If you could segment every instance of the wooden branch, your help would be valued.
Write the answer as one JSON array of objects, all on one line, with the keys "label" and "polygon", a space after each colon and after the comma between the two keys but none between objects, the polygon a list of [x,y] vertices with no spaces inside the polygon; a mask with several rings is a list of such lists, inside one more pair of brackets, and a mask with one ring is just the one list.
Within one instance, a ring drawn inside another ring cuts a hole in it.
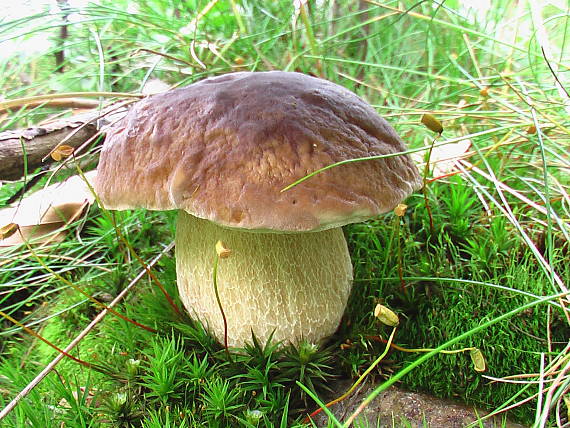
[{"label": "wooden branch", "polygon": [[[31,172],[39,167],[48,167],[53,161],[49,155],[58,145],[62,144],[78,149],[91,144],[90,139],[95,139],[98,134],[104,135],[107,127],[112,125],[125,116],[130,104],[134,103],[141,96],[137,95],[128,100],[115,103],[108,106],[101,110],[93,110],[70,117],[62,118],[47,122],[43,124],[26,129],[7,131],[0,133],[0,180],[17,180],[24,176],[24,168],[27,163],[27,171]],[[29,101],[36,101],[40,98],[45,101],[46,97],[33,97],[24,100]],[[49,101],[59,101],[61,97]]]},{"label": "wooden branch", "polygon": [[[53,161],[49,155],[54,148],[60,144],[64,144],[72,147],[77,148],[94,136],[98,133],[97,121],[103,114],[99,111],[93,111],[76,115],[72,117],[59,119],[40,126],[0,133],[0,180],[19,180],[24,174],[24,165],[26,160],[28,173],[41,166],[47,166]],[[124,111],[113,113],[114,119],[124,115]]]}]

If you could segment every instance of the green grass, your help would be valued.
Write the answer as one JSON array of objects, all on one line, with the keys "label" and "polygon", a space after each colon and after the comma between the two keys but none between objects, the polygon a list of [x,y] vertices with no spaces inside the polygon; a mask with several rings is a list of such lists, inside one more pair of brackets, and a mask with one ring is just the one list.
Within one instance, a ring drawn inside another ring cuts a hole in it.
[{"label": "green grass", "polygon": [[[311,396],[322,397],[336,377],[359,377],[384,350],[389,331],[372,316],[378,302],[397,312],[401,320],[393,342],[407,348],[478,347],[486,358],[487,372],[476,373],[467,354],[417,354],[393,350],[372,373],[379,379],[493,410],[513,405],[508,417],[536,426],[556,426],[556,417],[567,411],[561,395],[568,390],[568,299],[546,297],[562,294],[569,281],[569,97],[556,81],[568,90],[569,12],[551,5],[533,10],[522,2],[495,2],[484,18],[476,18],[456,3],[404,2],[410,13],[394,13],[395,2],[364,3],[341,1],[313,5],[293,23],[294,11],[291,2],[219,1],[203,15],[209,2],[150,0],[127,12],[127,2],[107,2],[72,11],[63,73],[56,72],[54,53],[62,14],[41,14],[18,22],[0,22],[0,42],[36,36],[53,39],[53,48],[32,56],[4,59],[0,67],[0,88],[7,99],[66,92],[138,92],[153,78],[178,87],[208,76],[232,71],[280,69],[314,73],[351,89],[374,105],[416,152],[421,171],[435,137],[419,120],[427,111],[441,120],[445,130],[433,148],[470,138],[471,152],[455,176],[429,172],[425,191],[409,197],[407,214],[399,220],[391,214],[345,228],[355,270],[354,288],[340,331],[320,349],[307,344],[283,349],[256,342],[229,360],[221,345],[190,319],[176,315],[158,288],[144,275],[115,309],[157,332],[150,332],[109,314],[71,351],[74,356],[97,366],[92,370],[66,358],[2,421],[7,426],[134,426],[151,427],[236,426],[293,426],[316,407]],[[143,268],[117,237],[112,222],[94,205],[84,219],[71,225],[66,241],[29,251],[25,247],[0,249],[0,309],[63,349],[102,309],[69,286],[68,281],[105,303],[124,289]],[[0,400],[5,406],[58,352],[4,319],[0,339]],[[174,212],[114,212],[115,222],[139,256],[148,263],[174,239]],[[1,115],[0,130],[30,126],[60,111],[48,106]],[[177,300],[174,254],[166,251],[153,268],[161,284]],[[0,202],[8,199],[22,184],[9,182],[0,188]],[[98,149],[91,149],[80,156],[95,162]],[[529,374],[510,383],[497,378]]]}]

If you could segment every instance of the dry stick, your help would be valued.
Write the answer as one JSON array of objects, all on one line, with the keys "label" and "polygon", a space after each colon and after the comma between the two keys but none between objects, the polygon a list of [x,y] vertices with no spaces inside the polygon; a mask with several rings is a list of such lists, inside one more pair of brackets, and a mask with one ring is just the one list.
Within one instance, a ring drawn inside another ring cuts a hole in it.
[{"label": "dry stick", "polygon": [[[62,118],[29,128],[0,132],[0,163],[2,167],[0,171],[0,179],[11,181],[20,179],[23,174],[23,163],[27,157],[28,167],[30,171],[38,167],[48,168],[44,163],[53,148],[61,143],[62,138],[70,142],[66,144],[76,148],[97,131],[94,121],[94,112],[78,114],[72,118]],[[23,150],[21,140],[26,144]]]},{"label": "dry stick", "polygon": [[[62,351],[69,353],[107,314],[110,308],[118,304],[142,277],[148,272],[144,269],[128,284],[128,286],[119,293],[111,303],[94,318],[92,322]],[[55,367],[64,357],[64,354],[59,354],[9,403],[0,413],[0,421],[10,413],[20,401],[28,395]],[[175,243],[171,243],[156,257],[148,264],[148,268],[154,266],[164,254],[168,253],[173,247]]]},{"label": "dry stick", "polygon": [[10,205],[18,200],[21,201],[25,193],[42,178],[43,174],[46,172],[42,166],[42,172],[28,180],[28,162],[26,148],[21,136],[20,138],[20,142],[24,156],[23,158],[24,182],[21,188],[10,197],[8,199],[5,203],[5,205]]},{"label": "dry stick", "polygon": [[[60,146],[64,145],[68,141],[76,134],[82,131],[86,127],[90,125],[94,121],[95,121],[102,117],[100,114],[98,117],[94,117],[91,122],[86,122],[74,129],[45,155],[42,159],[42,162],[45,162]],[[86,140],[80,147],[83,148],[86,142],[90,143],[102,135],[102,132],[98,129],[97,132]],[[79,149],[75,149],[74,154],[80,151]]]},{"label": "dry stick", "polygon": [[[73,117],[57,120],[25,130],[20,130],[0,132],[0,178],[7,180],[19,180],[23,174],[24,164],[26,160],[29,171],[41,166],[43,174],[47,168],[52,168],[52,160],[48,165],[44,163],[58,146],[65,144],[75,147],[75,154],[83,152],[86,146],[90,146],[100,135],[102,130],[96,130],[100,117],[105,117],[104,133],[108,122],[110,127],[114,121],[125,115],[118,109],[125,109],[126,104],[133,101],[129,100],[107,107],[102,111],[92,111],[80,114]],[[23,149],[20,139],[25,143]],[[57,170],[63,168],[63,162]]]},{"label": "dry stick", "polygon": [[99,107],[99,101],[81,97],[74,97],[72,98],[57,98],[45,100],[43,99],[29,101],[28,98],[24,98],[21,105],[12,102],[9,107],[4,107],[0,108],[0,113],[12,112],[14,110],[31,109],[39,107],[65,108],[86,109],[91,109]]},{"label": "dry stick", "polygon": [[[128,100],[114,104],[107,107],[96,116],[92,118],[92,122],[96,122],[108,115],[121,109],[139,100]],[[84,143],[77,147],[74,153],[76,156],[89,145],[98,138],[102,136],[104,133],[100,128],[94,135],[87,139]],[[74,130],[63,139],[60,144],[64,144],[78,131]],[[69,160],[69,158],[63,160],[54,173],[65,166]],[[114,125],[125,116],[121,116],[108,124],[107,126],[110,127]],[[88,125],[87,122],[77,127],[80,129]],[[51,152],[43,158],[45,161],[51,154]],[[52,151],[58,147],[56,146]]]},{"label": "dry stick", "polygon": [[[86,140],[86,141],[74,150],[74,156],[63,159],[53,171],[46,184],[46,187],[50,183],[53,176],[67,165],[71,159],[78,161],[80,152],[97,139],[104,135],[104,133],[100,128],[96,133]],[[109,114],[127,106],[127,105],[135,102],[138,100],[128,100],[121,103],[117,103],[116,105],[112,105],[107,108],[98,115],[92,118],[92,121],[97,121]],[[47,155],[42,159],[44,160],[48,158],[54,150],[62,144],[64,144],[76,131],[74,130],[69,134]],[[121,116],[106,126],[110,127],[114,125],[125,116]],[[88,125],[88,123],[84,123],[78,127],[79,129]],[[93,194],[94,192],[90,185],[86,182]],[[81,172],[82,179],[86,180]],[[98,203],[101,205],[100,201],[96,198]]]},{"label": "dry stick", "polygon": [[559,79],[557,74],[551,65],[546,55],[546,53],[543,46],[541,46],[541,49],[542,55],[551,73],[558,84],[561,90],[565,93],[568,98],[570,98],[570,94]]}]

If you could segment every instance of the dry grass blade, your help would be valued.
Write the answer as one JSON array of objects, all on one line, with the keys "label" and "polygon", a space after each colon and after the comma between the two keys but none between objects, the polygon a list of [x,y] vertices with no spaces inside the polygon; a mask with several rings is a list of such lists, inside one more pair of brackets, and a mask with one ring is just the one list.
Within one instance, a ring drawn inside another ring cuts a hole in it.
[{"label": "dry grass blade", "polygon": [[[42,95],[16,99],[3,101],[0,102],[0,113],[14,109],[23,107],[44,105],[47,103],[52,103],[61,104],[65,102],[62,100],[67,100],[67,104],[69,104],[71,100],[77,99],[77,97],[98,97],[121,98],[135,98],[139,99],[144,97],[144,95],[128,93],[102,92],[74,92],[70,93],[63,93],[46,95]],[[91,102],[88,107],[92,107]],[[97,101],[97,107],[99,104]],[[85,103],[80,104],[84,105]]]},{"label": "dry grass blade", "polygon": [[[560,289],[563,293],[568,294],[568,289],[558,274],[554,271],[552,267],[545,259],[529,236],[519,223],[504,195],[497,179],[491,171],[489,171],[489,176],[499,194],[502,203],[500,203],[485,189],[475,180],[468,170],[460,165],[465,163],[469,169],[473,166],[465,161],[461,161],[458,165],[465,176],[470,178],[475,186],[490,199],[494,201],[496,206],[517,229],[523,238],[525,242],[537,259],[544,270],[553,277],[553,281]],[[565,309],[564,314],[570,324],[570,315],[566,307],[565,299],[559,301]]]}]

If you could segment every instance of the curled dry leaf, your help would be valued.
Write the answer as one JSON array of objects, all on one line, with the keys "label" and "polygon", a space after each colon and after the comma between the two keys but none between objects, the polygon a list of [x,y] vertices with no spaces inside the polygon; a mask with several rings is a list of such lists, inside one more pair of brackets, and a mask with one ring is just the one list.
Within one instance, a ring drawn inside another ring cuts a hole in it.
[{"label": "curled dry leaf", "polygon": [[[439,177],[449,174],[457,170],[457,162],[461,159],[468,157],[468,153],[472,143],[470,139],[464,139],[453,143],[439,145],[433,148],[429,161],[432,172],[432,176]],[[414,161],[419,164],[425,161],[424,157],[424,153],[418,152],[411,155]],[[432,144],[428,140],[427,145]]]},{"label": "curled dry leaf", "polygon": [[[19,245],[27,241],[37,244],[62,241],[65,236],[65,226],[80,217],[88,206],[95,200],[89,188],[81,176],[73,176],[64,181],[42,189],[25,198],[17,205],[0,210],[0,247]],[[96,171],[84,174],[88,181],[92,183],[95,177]]]},{"label": "curled dry leaf", "polygon": [[70,156],[74,153],[75,148],[71,146],[62,144],[62,145],[57,146],[51,153],[51,155],[52,159],[56,161],[60,161]]}]

